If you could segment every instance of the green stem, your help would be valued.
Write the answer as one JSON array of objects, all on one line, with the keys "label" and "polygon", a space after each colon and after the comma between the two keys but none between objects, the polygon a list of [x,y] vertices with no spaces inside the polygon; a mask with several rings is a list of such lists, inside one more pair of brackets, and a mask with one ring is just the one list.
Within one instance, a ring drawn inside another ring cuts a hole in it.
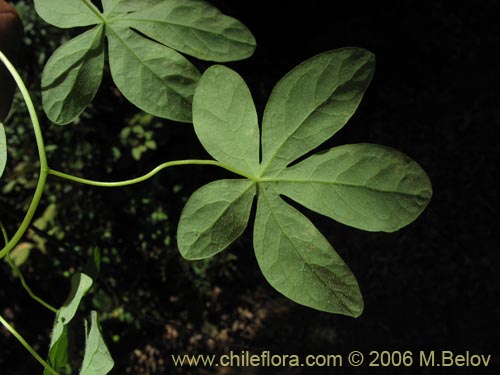
[{"label": "green stem", "polygon": [[[9,264],[15,273],[19,278],[23,287],[32,299],[38,302],[43,306],[55,313],[57,313],[58,310],[33,293],[31,289],[27,284],[20,270],[10,256],[10,254],[7,255],[7,260]],[[4,240],[6,245],[8,242],[8,236],[3,224],[0,223],[0,229],[3,235]]]},{"label": "green stem", "polygon": [[49,174],[65,179],[84,184],[102,187],[117,187],[130,185],[142,182],[152,177],[162,170],[173,166],[190,165],[210,165],[217,166],[255,181],[255,177],[252,176],[219,162],[212,160],[202,160],[192,159],[190,160],[182,160],[166,162],[158,166],[146,174],[142,176],[132,179],[122,181],[110,182],[104,182],[91,180],[78,177],[68,174],[51,169],[48,170]]},{"label": "green stem", "polygon": [[12,76],[20,90],[27,107],[33,127],[39,156],[40,166],[40,172],[36,188],[30,205],[20,226],[14,235],[7,244],[0,252],[0,259],[6,256],[20,240],[28,228],[39,204],[44,190],[49,169],[48,166],[43,138],[39,122],[34,105],[27,89],[22,79],[17,71],[4,54],[0,50],[0,60],[6,67]]},{"label": "green stem", "polygon": [[14,328],[0,315],[0,322],[28,351],[45,369],[53,375],[59,375],[48,363],[41,358],[38,354]]},{"label": "green stem", "polygon": [[19,278],[23,287],[31,298],[36,301],[43,306],[54,313],[58,313],[58,309],[57,309],[49,304],[32,292],[31,288],[28,286],[20,270],[11,258],[9,253],[7,256],[7,260],[9,264],[13,270]]}]

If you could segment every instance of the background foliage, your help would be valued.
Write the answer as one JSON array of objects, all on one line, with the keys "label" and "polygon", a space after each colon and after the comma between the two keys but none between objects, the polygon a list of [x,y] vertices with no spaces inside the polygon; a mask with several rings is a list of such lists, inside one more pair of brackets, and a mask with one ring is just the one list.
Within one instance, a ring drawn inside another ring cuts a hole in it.
[{"label": "background foliage", "polygon": [[[356,44],[376,53],[378,66],[369,91],[355,117],[327,146],[369,141],[400,149],[422,165],[433,181],[434,197],[426,212],[412,225],[392,235],[362,232],[307,213],[357,275],[365,300],[365,312],[358,320],[316,312],[284,300],[263,280],[251,251],[250,230],[227,252],[207,261],[183,262],[175,246],[174,233],[185,198],[204,183],[227,176],[225,172],[207,167],[191,167],[169,170],[138,186],[109,190],[76,185],[51,179],[36,224],[45,234],[32,232],[24,241],[34,245],[22,269],[33,288],[56,306],[66,297],[71,272],[82,269],[95,245],[103,252],[102,278],[86,309],[97,308],[106,314],[102,327],[117,364],[113,374],[203,373],[199,370],[169,368],[168,354],[222,352],[228,347],[289,353],[333,353],[354,350],[410,349],[471,351],[493,355],[494,367],[474,373],[497,373],[499,364],[500,286],[497,270],[500,263],[497,212],[499,206],[496,179],[499,150],[494,143],[498,136],[500,67],[496,53],[500,38],[495,16],[500,7],[494,0],[464,3],[403,1],[368,5],[364,2],[334,3],[313,0],[304,5],[289,4],[277,10],[254,2],[212,1],[223,12],[241,20],[253,31],[258,43],[256,54],[249,60],[230,64],[248,82],[260,115],[272,87],[287,71],[311,56],[328,49]],[[101,180],[125,179],[166,160],[206,156],[190,125],[170,123],[137,112],[116,91],[107,71],[96,100],[75,127],[67,128],[42,123],[54,168]],[[37,167],[32,135],[23,106],[16,105],[16,114],[8,125],[9,161],[1,183],[0,216],[11,220],[10,232],[27,207]],[[0,268],[2,313],[42,352],[47,348],[52,316],[31,301],[7,267]],[[31,2],[16,1],[25,22],[27,44],[21,69],[35,94],[39,91],[41,69],[51,52],[73,33],[50,27],[34,16]],[[1,330],[0,367],[10,374],[38,373],[38,365]],[[360,374],[367,369],[341,368],[335,373]],[[195,64],[202,72],[209,64],[197,60]],[[328,373],[327,369],[315,369],[314,374]],[[455,374],[466,373],[467,369],[455,369]],[[397,373],[397,369],[385,369],[385,373]]]}]

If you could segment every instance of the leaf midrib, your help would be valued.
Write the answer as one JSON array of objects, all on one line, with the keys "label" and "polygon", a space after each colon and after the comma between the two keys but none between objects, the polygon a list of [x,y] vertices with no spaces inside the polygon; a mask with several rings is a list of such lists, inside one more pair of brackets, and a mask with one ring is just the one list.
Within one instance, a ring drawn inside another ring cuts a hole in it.
[{"label": "leaf midrib", "polygon": [[[130,18],[118,18],[112,20],[119,21],[131,21],[149,23],[158,23],[162,24],[173,25],[177,27],[182,28],[199,31],[208,34],[212,35],[221,36],[221,34],[216,33],[201,28],[193,27],[178,23],[152,19]],[[249,43],[235,39],[223,37],[224,39],[236,42],[236,43],[249,46],[254,48],[254,44]]]},{"label": "leaf midrib", "polygon": [[317,184],[332,185],[342,187],[356,188],[365,189],[369,191],[386,194],[399,195],[410,198],[420,198],[427,199],[428,197],[423,195],[389,190],[377,189],[369,186],[363,185],[359,185],[346,183],[333,181],[318,180],[310,179],[304,179],[282,178],[284,179],[276,178],[260,178],[259,181],[260,183],[273,182],[295,183],[306,184]]},{"label": "leaf midrib", "polygon": [[[293,137],[302,126],[307,119],[315,112],[321,107],[328,102],[337,90],[341,85],[341,84],[337,84],[329,96],[322,101],[316,106],[308,113],[304,117],[301,121],[297,123],[297,125],[290,134],[288,134],[281,144],[277,147],[272,155],[263,168],[261,174],[263,174],[269,167],[278,154],[280,150],[284,147],[284,145],[288,143],[289,139]],[[337,71],[337,77],[344,64],[344,61],[342,61]],[[342,83],[342,84],[351,80],[350,79]]]}]

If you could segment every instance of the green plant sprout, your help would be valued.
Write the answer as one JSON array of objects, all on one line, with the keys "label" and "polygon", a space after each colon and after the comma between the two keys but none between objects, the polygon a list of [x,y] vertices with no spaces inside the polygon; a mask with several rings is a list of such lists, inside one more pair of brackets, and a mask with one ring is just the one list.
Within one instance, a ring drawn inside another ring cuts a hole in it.
[{"label": "green plant sprout", "polygon": [[[21,92],[32,122],[40,164],[37,185],[25,217],[10,240],[4,230],[5,245],[0,252],[0,259],[6,258],[30,296],[56,315],[47,362],[43,360],[1,316],[0,321],[44,367],[44,375],[68,373],[68,325],[74,318],[80,303],[95,282],[95,275],[85,272],[73,275],[70,296],[61,308],[55,309],[33,293],[10,257],[10,252],[21,240],[33,220],[49,176],[94,186],[114,188],[143,182],[163,170],[174,166],[203,165],[216,166],[235,174],[238,178],[213,181],[194,192],[183,209],[177,231],[177,244],[182,257],[191,260],[208,258],[226,249],[244,232],[250,219],[254,198],[258,199],[253,227],[253,244],[259,267],[270,285],[293,301],[318,310],[357,317],[363,312],[363,300],[356,278],[333,247],[308,218],[282,198],[287,198],[302,206],[339,222],[362,230],[392,232],[409,224],[422,213],[432,197],[431,183],[424,170],[414,161],[397,150],[374,144],[343,145],[309,155],[344,126],[355,112],[374,74],[375,59],[373,54],[361,48],[351,47],[326,51],[304,62],[285,75],[274,88],[265,108],[261,128],[250,91],[243,78],[229,68],[219,65],[210,66],[202,75],[176,50],[207,60],[224,62],[248,57],[255,49],[255,40],[246,27],[204,2],[195,0],[102,0],[103,13],[88,0],[35,0],[36,10],[42,18],[58,27],[96,26],[61,46],[48,61],[42,77],[43,106],[49,119],[60,124],[73,122],[92,101],[100,84],[104,61],[104,36],[108,38],[110,66],[114,81],[123,94],[135,105],[153,115],[193,123],[197,138],[214,160],[176,160],[163,163],[142,176],[122,181],[94,181],[50,168],[40,125],[31,97],[18,72],[1,50],[0,58]],[[91,311],[90,327],[85,326],[86,346],[79,375],[106,375],[113,367],[114,363],[102,337],[96,311]],[[4,128],[0,122],[0,177],[4,172],[7,156],[7,141]],[[100,269],[99,254],[93,254],[92,269]]]}]

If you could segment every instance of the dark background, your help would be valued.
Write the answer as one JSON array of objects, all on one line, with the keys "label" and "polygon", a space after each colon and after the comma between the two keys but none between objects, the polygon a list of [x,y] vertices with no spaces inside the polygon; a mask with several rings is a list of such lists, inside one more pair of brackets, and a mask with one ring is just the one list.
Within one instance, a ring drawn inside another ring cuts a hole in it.
[{"label": "dark background", "polygon": [[[291,354],[343,353],[358,349],[367,355],[372,350],[452,350],[458,353],[492,354],[490,368],[385,368],[384,373],[414,373],[495,374],[500,370],[500,310],[498,190],[498,129],[500,122],[500,4],[496,1],[396,1],[368,2],[354,1],[260,2],[211,1],[225,13],[243,21],[255,35],[259,46],[251,59],[227,64],[246,78],[260,114],[275,83],[297,64],[323,51],[348,46],[364,47],[376,54],[377,64],[376,74],[359,109],[348,125],[322,147],[365,141],[395,147],[413,158],[428,172],[435,193],[427,210],[411,225],[393,234],[360,232],[307,212],[355,273],[365,299],[365,312],[357,319],[326,314],[291,303],[266,284],[252,254],[251,229],[220,259],[192,265],[179,259],[173,238],[169,247],[151,239],[151,224],[174,234],[183,199],[203,183],[225,175],[217,171],[195,167],[162,174],[144,186],[111,191],[55,183],[48,194],[63,206],[57,220],[65,224],[65,245],[55,244],[60,274],[51,280],[54,260],[38,253],[31,256],[26,276],[39,283],[56,305],[67,292],[64,270],[76,270],[85,261],[85,250],[96,244],[111,261],[105,267],[102,284],[106,297],[93,298],[93,304],[108,312],[102,326],[118,365],[115,374],[203,374],[205,369],[173,369],[168,356],[172,353],[222,353],[228,349]],[[64,169],[76,141],[92,140],[92,155],[80,172],[87,177],[109,180],[136,175],[163,160],[206,157],[189,125],[167,124],[154,129],[159,148],[136,163],[128,157],[114,162],[110,153],[125,120],[135,111],[120,98],[113,102],[113,86],[107,79],[88,118],[73,129],[54,130],[47,124],[47,137],[55,143],[66,142],[53,157],[56,168]],[[2,283],[10,286],[0,293],[18,328],[45,350],[52,317],[26,299],[7,269],[3,271]],[[10,369],[8,374],[41,372],[12,338],[2,338],[1,366]],[[364,374],[377,373],[377,369],[344,367],[332,369],[235,369],[220,373]],[[168,214],[168,223],[155,224],[143,218],[159,206]],[[36,87],[35,61],[27,74]],[[151,199],[153,203],[132,203],[139,195]],[[108,222],[112,222],[111,237],[102,236]],[[4,206],[12,203],[19,196],[14,194],[2,202]],[[44,40],[38,40],[48,50],[54,49]],[[69,255],[68,245],[79,248]],[[196,62],[202,70],[209,64]],[[172,193],[172,185],[181,186]]]}]

